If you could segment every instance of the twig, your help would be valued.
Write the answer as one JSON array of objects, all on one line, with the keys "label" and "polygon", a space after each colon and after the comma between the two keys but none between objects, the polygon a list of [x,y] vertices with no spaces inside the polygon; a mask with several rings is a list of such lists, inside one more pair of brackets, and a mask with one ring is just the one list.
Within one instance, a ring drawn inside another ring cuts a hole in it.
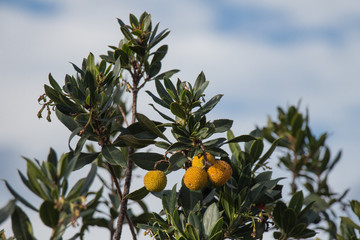
[{"label": "twig", "polygon": [[[114,170],[111,164],[107,163],[108,168],[111,175],[117,191],[119,197],[121,201],[123,200],[123,196],[121,191],[120,186],[118,181]],[[129,227],[130,230],[133,238],[135,240],[137,239],[133,224],[130,218],[127,213],[128,212],[125,212],[125,216],[127,220]]]},{"label": "twig", "polygon": [[123,118],[126,125],[129,126],[128,122],[127,121],[125,112],[120,103],[118,106]]}]

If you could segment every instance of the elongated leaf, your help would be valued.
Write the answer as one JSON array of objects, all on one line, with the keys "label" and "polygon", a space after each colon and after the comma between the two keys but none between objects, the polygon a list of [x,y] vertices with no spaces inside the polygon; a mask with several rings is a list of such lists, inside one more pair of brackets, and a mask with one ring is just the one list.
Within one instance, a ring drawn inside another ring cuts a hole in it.
[{"label": "elongated leaf", "polygon": [[229,143],[229,147],[232,153],[235,154],[239,153],[241,150],[240,146],[237,142],[231,143],[228,142],[230,141],[235,138],[233,132],[230,130],[228,130],[227,133],[227,137],[228,141],[227,143]]},{"label": "elongated leaf", "polygon": [[249,151],[250,156],[254,159],[253,160],[259,159],[258,158],[261,156],[264,146],[262,139],[258,139],[256,140],[252,143],[252,144],[250,148],[250,153]]},{"label": "elongated leaf", "polygon": [[287,208],[283,213],[282,219],[284,232],[287,233],[289,233],[295,225],[296,224],[297,218],[294,210],[289,208]]},{"label": "elongated leaf", "polygon": [[50,73],[49,76],[48,75],[50,85],[57,91],[60,92],[62,92],[62,89],[61,88],[56,81],[52,76]]},{"label": "elongated leaf", "polygon": [[91,168],[82,186],[81,190],[79,194],[82,195],[86,195],[88,193],[90,186],[91,186],[96,175],[97,170],[97,166],[94,162],[91,166]]},{"label": "elongated leaf", "polygon": [[158,75],[153,79],[158,80],[160,80],[166,78],[170,78],[175,74],[181,70],[175,69],[172,70],[170,70],[162,73]]},{"label": "elongated leaf", "polygon": [[213,124],[215,125],[215,133],[219,133],[228,131],[232,127],[233,121],[234,120],[224,119],[217,119],[219,120],[214,120]]},{"label": "elongated leaf", "polygon": [[279,144],[281,140],[280,138],[276,140],[272,143],[272,144],[268,151],[262,156],[257,164],[254,169],[254,171],[255,171],[263,165],[266,161],[267,160],[268,160],[276,148]]},{"label": "elongated leaf", "polygon": [[164,156],[162,154],[154,153],[140,152],[136,152],[130,156],[131,158],[135,163],[137,165],[141,168],[147,170],[154,170],[155,164],[157,164],[157,169],[162,171],[167,169],[169,165],[167,162],[160,162],[158,161],[164,160]]},{"label": "elongated leaf", "polygon": [[156,89],[161,99],[167,102],[167,103],[171,103],[173,101],[171,97],[165,89],[164,87],[159,80],[155,80],[155,83]]},{"label": "elongated leaf", "polygon": [[103,147],[101,152],[107,162],[113,165],[118,165],[124,168],[126,168],[127,164],[124,157],[122,152],[117,148],[111,145],[108,145]]},{"label": "elongated leaf", "polygon": [[148,93],[151,97],[153,100],[153,101],[162,106],[168,109],[170,109],[170,103],[167,102],[157,97],[151,92],[150,91],[146,91],[146,93]]},{"label": "elongated leaf", "polygon": [[177,142],[173,144],[166,150],[169,152],[173,152],[186,149],[190,147],[192,145],[190,144],[186,144],[181,142]]},{"label": "elongated leaf", "polygon": [[125,134],[127,135],[121,135],[116,139],[122,141],[128,146],[130,146],[136,148],[142,148],[155,143],[157,142],[151,139],[141,139],[137,138],[132,135]]},{"label": "elongated leaf", "polygon": [[175,171],[179,169],[184,165],[186,161],[188,161],[187,157],[182,154],[183,153],[178,152],[171,156],[169,160],[170,164],[169,172],[170,171]]},{"label": "elongated leaf", "polygon": [[55,205],[53,202],[49,201],[44,201],[40,207],[39,213],[42,221],[45,225],[50,227],[51,228],[55,228],[57,225],[59,220],[59,216],[60,216],[59,212],[56,208],[55,210]]},{"label": "elongated leaf", "polygon": [[245,142],[247,142],[251,141],[256,140],[256,138],[250,135],[242,135],[237,137],[230,139],[232,140],[227,141],[227,143]]},{"label": "elongated leaf", "polygon": [[74,171],[80,169],[86,165],[92,163],[94,160],[98,158],[99,154],[99,152],[95,152],[97,153],[80,153],[80,155],[78,159],[74,168]]},{"label": "elongated leaf", "polygon": [[204,115],[211,111],[217,104],[219,102],[223,95],[222,94],[218,94],[205,103],[201,108],[194,113],[195,115],[200,116]]},{"label": "elongated leaf", "polygon": [[136,116],[137,119],[142,126],[147,130],[153,134],[169,142],[169,141],[165,135],[164,135],[162,131],[160,131],[154,123],[153,121],[152,121],[144,115],[139,113],[137,113]]},{"label": "elongated leaf", "polygon": [[190,224],[186,224],[185,230],[185,234],[187,234],[189,240],[200,240],[199,234],[198,233],[194,226]]},{"label": "elongated leaf", "polygon": [[196,205],[198,202],[203,200],[203,197],[201,191],[192,191],[190,190],[183,184],[180,190],[179,200],[184,209],[184,210],[189,211],[193,209]]},{"label": "elongated leaf", "polygon": [[155,111],[159,113],[160,116],[161,114],[161,118],[162,117],[166,120],[170,121],[171,122],[175,122],[175,120],[168,116],[163,113],[157,109],[155,107],[153,104],[150,104],[148,105],[152,106]]},{"label": "elongated leaf", "polygon": [[4,207],[0,209],[0,224],[4,222],[10,215],[12,215],[13,212],[15,208],[16,204],[16,200],[12,199],[14,200],[10,200]]},{"label": "elongated leaf", "polygon": [[145,188],[145,186],[125,196],[125,198],[130,199],[137,201],[143,199],[144,197],[148,195],[149,191]]},{"label": "elongated leaf", "polygon": [[32,234],[33,234],[33,231],[31,223],[28,217],[22,209],[16,206],[11,216],[13,233],[14,233],[16,239],[21,240],[31,240],[35,239]]},{"label": "elongated leaf", "polygon": [[218,236],[220,231],[221,233],[220,237],[223,235],[222,226],[223,228],[223,219],[221,216],[221,218],[217,220],[217,221],[213,227],[210,234],[210,239],[214,239],[212,240],[218,239],[222,239],[220,238]]},{"label": "elongated leaf", "polygon": [[178,117],[182,119],[185,119],[186,117],[186,113],[182,107],[176,102],[172,102],[170,105],[170,109],[173,114]]},{"label": "elongated leaf", "polygon": [[57,117],[60,121],[61,122],[72,132],[73,131],[80,126],[74,119],[74,118],[67,115],[62,112],[57,108],[56,108],[55,112]]},{"label": "elongated leaf", "polygon": [[216,205],[216,203],[212,203],[207,209],[204,214],[203,219],[203,224],[205,235],[208,239],[209,236],[210,238],[211,232],[216,223],[219,219],[220,218],[220,214],[218,209]]},{"label": "elongated leaf", "polygon": [[206,79],[205,75],[203,71],[201,71],[201,72],[198,76],[195,82],[194,87],[195,88],[193,88],[195,92],[205,83]]},{"label": "elongated leaf", "polygon": [[11,193],[15,198],[17,200],[24,204],[26,206],[35,211],[38,211],[36,207],[35,207],[26,200],[14,190],[6,180],[4,180],[6,186]]},{"label": "elongated leaf", "polygon": [[300,212],[303,205],[304,197],[302,191],[297,191],[292,197],[289,204],[289,208],[292,208],[294,211],[297,216]]},{"label": "elongated leaf", "polygon": [[76,199],[74,198],[80,197],[80,192],[85,181],[85,178],[82,178],[78,180],[74,185],[69,192],[66,197],[66,200],[70,201]]},{"label": "elongated leaf", "polygon": [[165,56],[168,50],[168,46],[167,45],[163,45],[157,49],[152,59],[152,60],[151,64],[157,62],[161,61]]}]

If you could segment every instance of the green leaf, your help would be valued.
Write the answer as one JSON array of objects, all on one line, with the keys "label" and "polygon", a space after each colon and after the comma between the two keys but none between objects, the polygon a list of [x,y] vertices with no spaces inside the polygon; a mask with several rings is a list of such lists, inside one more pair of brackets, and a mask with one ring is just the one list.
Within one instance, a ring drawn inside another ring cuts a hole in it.
[{"label": "green leaf", "polygon": [[97,159],[100,153],[98,152],[94,153],[80,153],[80,154],[74,168],[74,171],[82,168],[86,165],[91,163],[96,159]]},{"label": "green leaf", "polygon": [[125,196],[126,199],[130,199],[133,200],[138,201],[142,199],[146,196],[147,196],[149,192],[145,187],[145,186],[141,188],[132,192]]},{"label": "green leaf", "polygon": [[[127,53],[121,49],[116,49],[114,52],[114,58],[116,61],[119,57],[120,61],[121,68],[122,67],[127,67],[129,63],[129,57]],[[117,76],[116,73],[120,71],[117,70],[118,71],[113,75]]]},{"label": "green leaf", "polygon": [[154,62],[154,63],[150,65],[149,73],[148,74],[150,78],[154,77],[155,76],[160,72],[162,64],[160,63],[162,62]]},{"label": "green leaf", "polygon": [[185,234],[189,235],[188,236],[188,239],[191,240],[200,240],[200,238],[197,231],[194,226],[193,226],[190,224],[186,224],[185,230]]},{"label": "green leaf", "polygon": [[74,185],[69,192],[66,197],[66,200],[71,201],[81,196],[80,193],[81,190],[85,180],[85,178],[82,178],[78,180]]},{"label": "green leaf", "polygon": [[171,195],[170,195],[168,203],[169,212],[172,216],[175,210],[176,210],[177,200],[177,192],[176,190],[177,184],[175,184],[172,189],[171,191]]},{"label": "green leaf", "polygon": [[229,143],[245,142],[254,141],[252,140],[257,140],[256,138],[250,135],[240,135],[242,136],[235,137],[228,141],[226,142]]},{"label": "green leaf", "polygon": [[207,141],[203,143],[204,146],[209,148],[216,147],[221,147],[226,140],[226,138],[218,138],[214,139]]},{"label": "green leaf", "polygon": [[276,224],[281,228],[283,228],[284,224],[283,226],[282,217],[284,212],[287,208],[285,204],[283,202],[279,201],[278,201],[273,211],[273,217]]},{"label": "green leaf", "polygon": [[144,115],[137,112],[136,117],[139,122],[146,130],[159,137],[169,142],[169,141],[165,135],[164,135],[162,131],[160,131],[154,123],[153,121],[152,121]]},{"label": "green leaf", "polygon": [[151,40],[149,45],[150,49],[153,47],[166,37],[170,32],[169,30],[168,32],[166,28],[165,30],[164,30],[157,35]]},{"label": "green leaf", "polygon": [[298,224],[293,228],[291,232],[291,236],[295,237],[298,238],[296,237],[301,237],[301,233],[306,229],[306,224],[304,223],[300,223]]},{"label": "green leaf", "polygon": [[117,148],[111,145],[107,145],[103,147],[101,152],[107,162],[113,165],[118,165],[124,168],[126,168],[127,164],[122,152]]},{"label": "green leaf", "polygon": [[234,120],[224,119],[217,119],[219,120],[214,120],[213,124],[215,125],[215,133],[219,133],[228,131],[232,127],[233,121]]},{"label": "green leaf", "polygon": [[193,113],[197,116],[202,116],[206,114],[212,110],[217,104],[221,99],[223,95],[221,94],[219,94],[215,96],[208,101],[201,107],[195,112]]},{"label": "green leaf", "polygon": [[4,181],[6,186],[10,192],[15,198],[17,200],[24,204],[26,206],[35,211],[39,211],[37,209],[24,198],[17,193],[10,185],[5,179]]},{"label": "green leaf", "polygon": [[297,131],[302,128],[303,122],[303,118],[302,114],[298,113],[297,112],[293,118],[292,117],[291,124],[291,132],[293,136],[296,136]]},{"label": "green leaf", "polygon": [[130,22],[133,28],[138,28],[139,24],[139,23],[136,17],[132,14],[129,15]]},{"label": "green leaf", "polygon": [[212,203],[206,210],[203,217],[203,224],[205,235],[207,238],[210,237],[211,233],[212,230],[215,225],[219,219],[220,218],[220,214],[218,209],[216,205],[216,203]]},{"label": "green leaf", "polygon": [[86,195],[88,193],[90,186],[91,186],[96,175],[97,170],[97,166],[96,163],[93,163],[91,166],[91,168],[82,186],[81,190],[79,194],[82,195]]},{"label": "green leaf", "polygon": [[70,116],[65,114],[62,112],[57,108],[55,109],[55,113],[57,117],[60,121],[61,122],[72,132],[73,131],[79,127],[81,126],[75,121],[73,117]]},{"label": "green leaf", "polygon": [[156,153],[142,152],[137,152],[133,154],[130,157],[135,163],[138,166],[143,169],[150,171],[150,170],[154,170],[155,164],[157,164],[157,169],[163,171],[167,169],[169,165],[169,163],[165,162],[160,162],[158,161],[164,160],[164,155]]},{"label": "green leaf", "polygon": [[289,208],[293,209],[296,215],[298,215],[300,212],[303,205],[304,197],[302,191],[297,191],[292,197],[289,204]]},{"label": "green leaf", "polygon": [[195,82],[194,87],[195,88],[193,88],[195,92],[198,91],[199,88],[205,83],[206,79],[205,75],[203,71],[201,71],[201,72],[198,76]]},{"label": "green leaf", "polygon": [[241,152],[241,150],[240,146],[237,142],[231,143],[230,144],[229,141],[230,141],[235,138],[233,132],[230,130],[227,131],[227,136],[228,142],[227,142],[225,143],[229,143],[229,145],[230,150],[233,154],[237,154]]},{"label": "green leaf", "polygon": [[166,45],[162,45],[162,46],[158,48],[154,54],[153,59],[152,57],[151,65],[156,62],[160,62],[165,56],[166,55],[168,50],[168,46]]},{"label": "green leaf", "polygon": [[166,101],[155,96],[152,92],[148,91],[145,92],[148,93],[153,100],[155,102],[163,107],[168,108],[166,109],[170,109],[170,103],[169,103]]},{"label": "green leaf", "polygon": [[147,31],[151,25],[151,15],[149,14],[147,14],[144,18],[142,22],[142,27],[143,31]]},{"label": "green leaf", "polygon": [[52,148],[50,148],[50,150],[48,154],[47,161],[53,165],[53,166],[57,166],[57,155],[54,149]]},{"label": "green leaf", "polygon": [[141,139],[137,138],[132,135],[127,134],[125,135],[121,135],[116,139],[122,141],[128,146],[136,148],[142,148],[155,143],[157,142],[151,139]]},{"label": "green leaf", "polygon": [[171,70],[164,72],[160,74],[155,77],[155,80],[160,80],[166,78],[170,78],[175,74],[181,70],[176,69],[172,69],[174,70]]},{"label": "green leaf", "polygon": [[0,209],[0,224],[4,222],[10,215],[12,215],[13,212],[16,206],[16,200],[12,199],[14,200],[10,200],[4,207]]},{"label": "green leaf", "polygon": [[182,154],[181,152],[178,152],[174,154],[169,158],[170,166],[169,171],[175,171],[179,169],[188,161],[187,157]]},{"label": "green leaf", "polygon": [[261,156],[264,146],[262,139],[259,139],[255,140],[252,144],[250,148],[250,152],[249,153],[251,157],[255,160],[259,158]]},{"label": "green leaf", "polygon": [[304,199],[305,204],[310,204],[308,203],[314,202],[313,207],[319,211],[323,211],[327,210],[329,206],[325,200],[320,197],[320,196],[315,193],[313,193],[309,195]]},{"label": "green leaf", "polygon": [[352,200],[351,199],[350,204],[352,210],[356,215],[359,219],[360,221],[360,202],[356,200]]},{"label": "green leaf", "polygon": [[187,149],[192,145],[190,144],[188,144],[180,142],[176,142],[170,146],[167,150],[169,152],[174,152]]},{"label": "green leaf", "polygon": [[16,206],[11,216],[13,233],[14,233],[16,239],[19,240],[31,240],[35,239],[33,235],[33,231],[31,223],[28,217],[22,209]]},{"label": "green leaf", "polygon": [[182,107],[176,102],[172,102],[170,105],[170,109],[173,114],[178,117],[182,119],[186,119],[186,113]]},{"label": "green leaf", "polygon": [[60,215],[58,210],[56,208],[55,210],[55,205],[53,202],[49,201],[44,201],[41,205],[39,211],[40,217],[43,223],[47,226],[51,228],[55,228],[58,224]]},{"label": "green leaf", "polygon": [[272,144],[268,151],[259,159],[259,161],[256,166],[255,166],[253,171],[255,171],[263,165],[270,157],[280,142],[281,140],[281,138],[277,139],[272,143]]},{"label": "green leaf", "polygon": [[50,85],[57,91],[60,92],[62,92],[62,89],[61,88],[56,81],[52,76],[50,72],[49,77],[48,75]]},{"label": "green leaf", "polygon": [[159,113],[160,116],[161,114],[161,118],[162,117],[166,120],[170,121],[171,122],[175,122],[175,120],[168,116],[163,113],[157,109],[155,107],[153,104],[150,104],[148,105],[152,106],[155,111]]},{"label": "green leaf", "polygon": [[197,229],[198,229],[200,235],[202,235],[202,225],[199,214],[195,214],[194,212],[190,212],[188,218],[188,222],[192,225]]},{"label": "green leaf", "polygon": [[295,226],[297,219],[295,212],[293,209],[287,208],[284,212],[282,216],[283,229],[285,233],[290,233],[294,226]]},{"label": "green leaf", "polygon": [[199,201],[202,201],[203,197],[201,191],[192,191],[187,188],[183,183],[182,186],[180,190],[179,201],[181,202],[181,206],[183,206],[184,210],[185,210],[189,211],[193,209]]},{"label": "green leaf", "polygon": [[[217,220],[217,221],[214,225],[209,236],[211,240],[212,239],[214,240],[217,239],[221,239],[223,238],[219,238],[223,235],[222,226],[223,228],[223,219],[221,216],[221,218]],[[219,237],[219,232],[221,233]]]}]

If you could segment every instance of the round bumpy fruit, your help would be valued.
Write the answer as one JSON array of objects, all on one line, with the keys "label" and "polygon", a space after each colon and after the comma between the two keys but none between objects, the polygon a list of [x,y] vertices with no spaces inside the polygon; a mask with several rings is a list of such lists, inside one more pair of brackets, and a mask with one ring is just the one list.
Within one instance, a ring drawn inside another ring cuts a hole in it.
[{"label": "round bumpy fruit", "polygon": [[158,192],[162,191],[165,187],[167,183],[167,179],[165,173],[162,171],[158,170],[154,170],[146,173],[143,180],[144,181],[144,185],[148,191],[157,192]]},{"label": "round bumpy fruit", "polygon": [[232,173],[232,169],[230,165],[226,162],[221,160],[219,160],[215,162],[215,164],[210,167],[207,171],[209,179],[215,186],[223,186],[231,177]]},{"label": "round bumpy fruit", "polygon": [[207,183],[208,177],[206,171],[200,167],[191,167],[189,168],[188,168],[184,175],[184,183],[187,188],[194,191],[202,189]]},{"label": "round bumpy fruit", "polygon": [[[196,156],[193,158],[192,162],[192,166],[195,167],[203,167],[203,161],[204,157],[203,153],[200,157]],[[209,153],[206,153],[206,157],[207,161],[211,163],[211,164],[215,164],[215,160],[213,156]]]}]

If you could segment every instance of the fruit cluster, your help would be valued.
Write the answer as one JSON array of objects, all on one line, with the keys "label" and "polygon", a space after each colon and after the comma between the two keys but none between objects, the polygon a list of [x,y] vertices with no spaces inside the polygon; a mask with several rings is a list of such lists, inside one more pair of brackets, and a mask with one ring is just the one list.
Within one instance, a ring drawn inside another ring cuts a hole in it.
[{"label": "fruit cluster", "polygon": [[[209,153],[206,153],[199,156],[195,156],[192,160],[192,166],[187,169],[184,175],[184,182],[185,186],[191,190],[195,191],[200,190],[207,185],[208,179],[214,186],[223,186],[231,177],[232,173],[232,169],[230,165],[226,162],[222,160],[215,160],[213,156]],[[165,188],[167,180],[164,172],[159,170],[154,170],[148,172],[144,177],[144,184],[147,190],[150,191],[157,192],[161,191]]]}]

